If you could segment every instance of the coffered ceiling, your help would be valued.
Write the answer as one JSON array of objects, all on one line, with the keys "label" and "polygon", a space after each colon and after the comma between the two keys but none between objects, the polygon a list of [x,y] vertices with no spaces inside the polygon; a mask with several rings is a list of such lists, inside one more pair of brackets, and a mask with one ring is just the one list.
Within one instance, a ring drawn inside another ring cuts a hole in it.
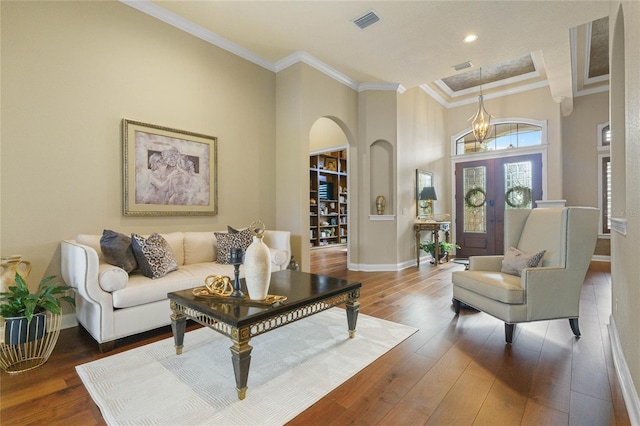
[{"label": "coffered ceiling", "polygon": [[[286,1],[191,1],[183,0],[149,1],[120,0],[125,3],[269,69],[278,71],[299,61],[306,62],[357,90],[370,87],[403,89],[419,86],[447,107],[476,101],[482,67],[482,89],[487,98],[549,85],[552,96],[558,101],[585,93],[606,89],[608,82],[608,19],[608,2],[598,1]],[[380,20],[363,29],[359,28],[352,20],[373,11]],[[462,39],[472,32],[479,37],[475,42],[465,43]],[[468,61],[472,67],[456,71],[453,67]]]}]

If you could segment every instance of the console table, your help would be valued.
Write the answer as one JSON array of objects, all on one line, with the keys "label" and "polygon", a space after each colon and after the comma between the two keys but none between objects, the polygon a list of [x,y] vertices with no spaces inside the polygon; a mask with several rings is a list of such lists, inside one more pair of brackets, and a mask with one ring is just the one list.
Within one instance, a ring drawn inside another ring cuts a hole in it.
[{"label": "console table", "polygon": [[417,222],[414,224],[414,228],[416,239],[416,249],[417,267],[420,267],[420,251],[421,231],[431,231],[435,242],[434,264],[436,265],[440,263],[439,232],[442,231],[445,233],[445,242],[449,242],[450,222]]}]

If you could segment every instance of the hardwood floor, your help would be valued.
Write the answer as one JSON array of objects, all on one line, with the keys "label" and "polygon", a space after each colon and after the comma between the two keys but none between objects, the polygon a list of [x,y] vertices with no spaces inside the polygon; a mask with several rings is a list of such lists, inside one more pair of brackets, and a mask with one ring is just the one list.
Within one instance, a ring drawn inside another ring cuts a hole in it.
[{"label": "hardwood floor", "polygon": [[[607,326],[610,313],[610,275],[608,263],[593,262],[583,286],[580,323],[582,338],[574,339],[567,320],[545,321],[516,326],[513,345],[504,344],[504,323],[477,311],[463,310],[457,318],[452,310],[450,273],[464,267],[451,262],[436,268],[427,264],[397,272],[356,272],[346,270],[346,251],[325,249],[312,252],[311,271],[362,282],[360,313],[414,326],[420,330],[292,420],[289,425],[441,425],[445,424],[464,425],[630,425],[613,365]],[[105,425],[100,413],[75,372],[76,365],[172,336],[168,327],[119,341],[114,351],[106,355],[99,353],[97,345],[80,326],[62,331],[54,353],[45,365],[33,371],[15,375],[1,374],[0,424],[5,425]]]}]

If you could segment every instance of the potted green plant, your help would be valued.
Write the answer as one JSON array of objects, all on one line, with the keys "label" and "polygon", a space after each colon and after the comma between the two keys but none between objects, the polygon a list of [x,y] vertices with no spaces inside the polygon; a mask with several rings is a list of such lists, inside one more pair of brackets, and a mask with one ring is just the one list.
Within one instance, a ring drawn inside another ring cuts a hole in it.
[{"label": "potted green plant", "polygon": [[0,293],[0,314],[5,320],[5,343],[13,345],[42,338],[46,327],[45,320],[47,311],[57,315],[61,314],[61,302],[65,302],[75,307],[75,301],[72,297],[61,294],[72,288],[54,281],[55,276],[46,277],[40,282],[36,293],[31,293],[22,276],[16,272],[15,277],[16,286],[9,286],[7,292]]},{"label": "potted green plant", "polygon": [[[439,260],[444,259],[452,250],[455,245],[455,249],[462,249],[458,244],[441,241],[439,243]],[[435,242],[431,241],[420,244],[420,249],[431,254],[435,260]]]}]

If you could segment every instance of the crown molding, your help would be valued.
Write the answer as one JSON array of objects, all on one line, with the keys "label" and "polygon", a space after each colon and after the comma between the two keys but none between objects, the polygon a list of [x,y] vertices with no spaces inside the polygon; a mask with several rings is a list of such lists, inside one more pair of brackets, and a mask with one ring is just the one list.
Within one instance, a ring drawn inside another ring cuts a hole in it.
[{"label": "crown molding", "polygon": [[[543,87],[547,87],[549,84],[547,80],[541,81],[526,85],[488,94],[483,94],[484,100],[498,98],[537,89]],[[474,104],[478,102],[476,97],[453,102],[448,102],[426,84],[418,86],[437,101],[447,108],[452,108],[470,104]]]},{"label": "crown molding", "polygon": [[157,5],[148,0],[120,0],[120,2],[137,10],[142,12],[214,45],[243,58],[266,69],[275,72],[275,65],[270,61],[224,38],[205,29],[204,28]]},{"label": "crown molding", "polygon": [[407,90],[404,86],[398,83],[390,83],[370,82],[361,83],[358,87],[358,91],[360,92],[368,90],[391,91],[395,91],[400,94],[402,94]]},{"label": "crown molding", "polygon": [[434,83],[446,94],[451,98],[461,97],[480,92],[480,87],[482,87],[486,90],[489,89],[493,89],[504,86],[540,77],[540,72],[537,70],[527,73],[505,79],[499,81],[472,87],[455,92],[441,80],[436,80]]},{"label": "crown molding", "polygon": [[[159,6],[148,0],[118,0],[122,3],[227,51],[268,70],[277,73],[297,63],[302,62],[319,71],[350,88],[359,92],[367,90],[393,90],[401,94],[407,91],[405,87],[397,83],[360,83],[326,64],[305,51],[298,51],[275,63],[268,60],[222,37],[207,30],[202,27]],[[475,98],[454,102],[448,102],[426,84],[421,84],[420,88],[435,100],[447,108],[450,108],[477,102]],[[485,99],[490,99],[535,89],[549,85],[547,80],[518,88],[499,92],[484,96]],[[593,90],[600,91],[609,90],[607,88]]]},{"label": "crown molding", "polygon": [[449,108],[448,103],[444,98],[435,91],[429,86],[426,84],[422,84],[418,87],[426,93],[443,106],[447,108]]},{"label": "crown molding", "polygon": [[279,61],[275,65],[275,73],[279,72],[297,63],[301,62],[310,66],[354,90],[358,90],[358,83],[354,80],[342,73],[338,71],[306,52],[302,51],[298,51]]},{"label": "crown molding", "polygon": [[601,86],[588,89],[582,90],[577,91],[574,95],[574,97],[579,97],[593,94],[598,93],[609,91],[609,85],[605,85]]}]

